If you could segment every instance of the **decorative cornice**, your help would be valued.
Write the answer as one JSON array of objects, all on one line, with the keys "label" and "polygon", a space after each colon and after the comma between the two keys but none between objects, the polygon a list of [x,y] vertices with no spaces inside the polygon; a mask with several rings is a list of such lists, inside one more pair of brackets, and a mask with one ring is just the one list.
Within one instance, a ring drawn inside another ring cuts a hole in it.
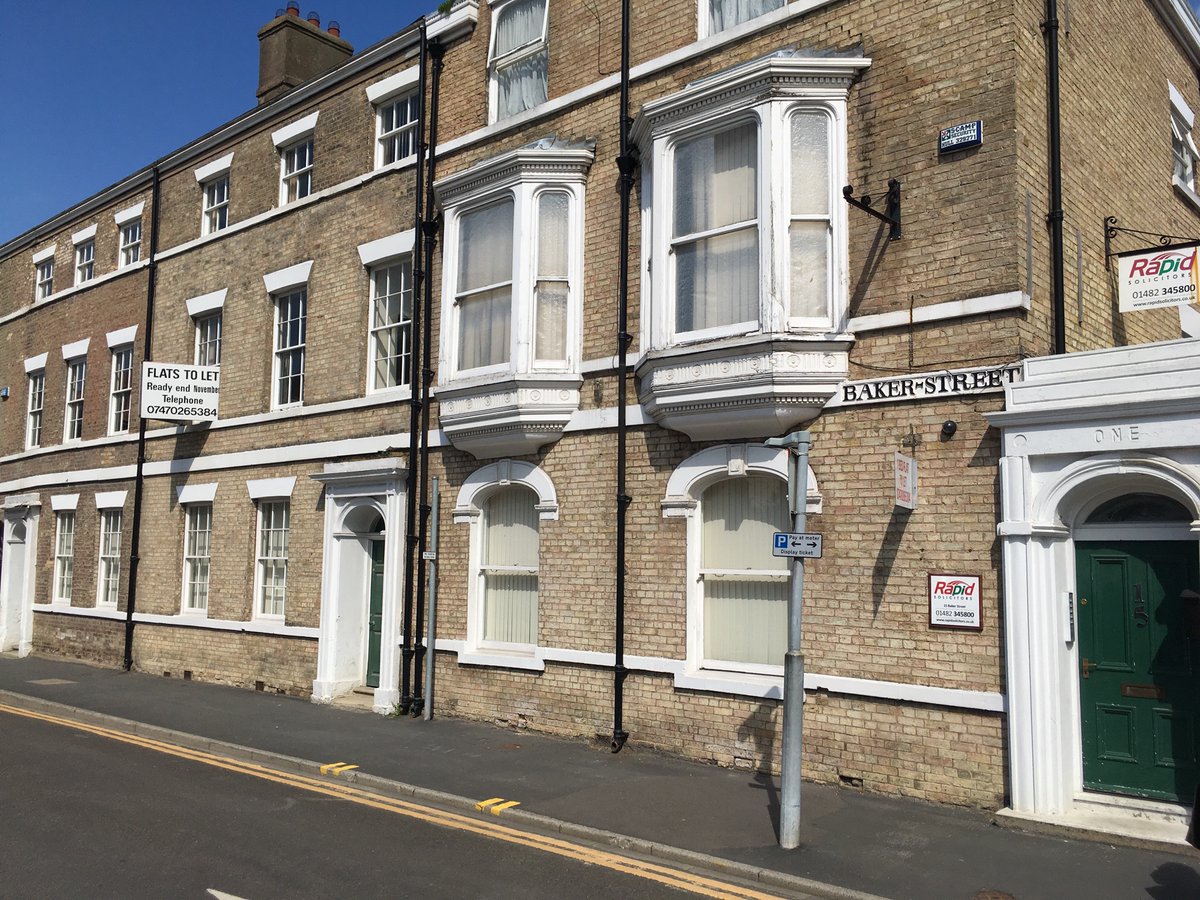
[{"label": "decorative cornice", "polygon": [[655,134],[688,124],[698,114],[709,116],[726,108],[744,108],[768,101],[782,99],[845,100],[851,86],[861,71],[870,66],[872,61],[865,57],[819,57],[794,55],[796,51],[780,51],[693,82],[677,93],[645,104],[634,124],[630,137],[640,145]]},{"label": "decorative cornice", "polygon": [[509,152],[476,164],[462,171],[445,177],[435,182],[434,187],[442,204],[446,206],[455,206],[475,195],[503,189],[521,183],[585,183],[587,172],[594,158],[594,143],[563,145],[559,146],[556,139],[550,138]]},{"label": "decorative cornice", "polygon": [[560,437],[572,416],[579,408],[582,379],[578,376],[564,376],[551,379],[509,376],[501,380],[485,384],[445,385],[438,389],[439,422],[449,441],[456,447],[483,459],[531,453]]}]

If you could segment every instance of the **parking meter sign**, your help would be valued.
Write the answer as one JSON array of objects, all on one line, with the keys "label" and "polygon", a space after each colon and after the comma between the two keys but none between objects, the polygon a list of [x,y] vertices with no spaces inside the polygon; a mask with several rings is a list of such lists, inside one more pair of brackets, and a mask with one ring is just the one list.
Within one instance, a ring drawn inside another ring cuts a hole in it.
[{"label": "parking meter sign", "polygon": [[775,532],[773,536],[773,544],[772,551],[774,557],[805,558],[817,559],[822,557],[822,535],[814,533],[797,533]]}]

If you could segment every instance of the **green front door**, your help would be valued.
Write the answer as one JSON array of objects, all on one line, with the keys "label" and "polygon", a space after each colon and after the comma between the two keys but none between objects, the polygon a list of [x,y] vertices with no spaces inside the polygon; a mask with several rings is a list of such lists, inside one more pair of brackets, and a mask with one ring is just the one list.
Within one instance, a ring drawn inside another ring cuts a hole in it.
[{"label": "green front door", "polygon": [[1180,592],[1197,587],[1197,545],[1193,542],[1080,542],[1076,544],[1084,787],[1088,789],[1160,799],[1192,801],[1197,779],[1197,713],[1200,709],[1200,643],[1187,637]]},{"label": "green front door", "polygon": [[380,683],[380,658],[381,644],[385,542],[381,540],[370,540],[371,562],[367,645],[367,661],[365,683],[367,687],[378,687]]}]

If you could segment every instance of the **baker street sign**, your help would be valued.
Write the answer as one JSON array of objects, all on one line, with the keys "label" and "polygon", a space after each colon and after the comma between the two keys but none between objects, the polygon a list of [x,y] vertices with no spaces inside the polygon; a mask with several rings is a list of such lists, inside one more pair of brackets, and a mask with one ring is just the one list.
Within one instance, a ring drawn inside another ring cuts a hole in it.
[{"label": "baker street sign", "polygon": [[874,403],[897,402],[999,392],[1019,378],[1020,366],[1011,364],[1001,366],[946,370],[866,380],[842,382],[836,395],[826,404],[826,408]]}]

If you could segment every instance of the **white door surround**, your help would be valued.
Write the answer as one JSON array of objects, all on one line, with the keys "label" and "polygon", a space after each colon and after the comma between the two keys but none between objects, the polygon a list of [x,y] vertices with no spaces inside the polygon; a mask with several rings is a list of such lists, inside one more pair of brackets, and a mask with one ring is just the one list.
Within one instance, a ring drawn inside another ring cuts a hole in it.
[{"label": "white door surround", "polygon": [[371,569],[370,543],[381,535],[371,527],[378,517],[383,517],[385,549],[380,666],[380,686],[374,690],[373,710],[387,714],[399,700],[399,649],[402,638],[402,604],[406,469],[398,458],[326,464],[322,473],[311,477],[324,484],[325,524],[317,669],[312,698],[314,702],[328,702],[364,684],[367,650],[368,601]]},{"label": "white door surround", "polygon": [[40,512],[40,497],[35,494],[8,496],[3,503],[4,529],[0,552],[3,556],[0,562],[0,652],[15,650],[21,657],[29,654],[32,644],[32,611],[36,582],[38,531]]},{"label": "white door surround", "polygon": [[[1072,618],[1076,594],[1076,539],[1200,540],[1200,341],[1184,340],[1026,360],[1022,380],[1006,387],[1006,411],[987,415],[990,423],[1002,429],[1000,537],[1002,541],[1010,801],[1012,816],[1170,840],[1182,840],[1187,811],[1180,805],[1084,793],[1078,656]],[[1166,495],[1189,511],[1191,522],[1126,526],[1083,524],[1103,502],[1132,492]]]}]

